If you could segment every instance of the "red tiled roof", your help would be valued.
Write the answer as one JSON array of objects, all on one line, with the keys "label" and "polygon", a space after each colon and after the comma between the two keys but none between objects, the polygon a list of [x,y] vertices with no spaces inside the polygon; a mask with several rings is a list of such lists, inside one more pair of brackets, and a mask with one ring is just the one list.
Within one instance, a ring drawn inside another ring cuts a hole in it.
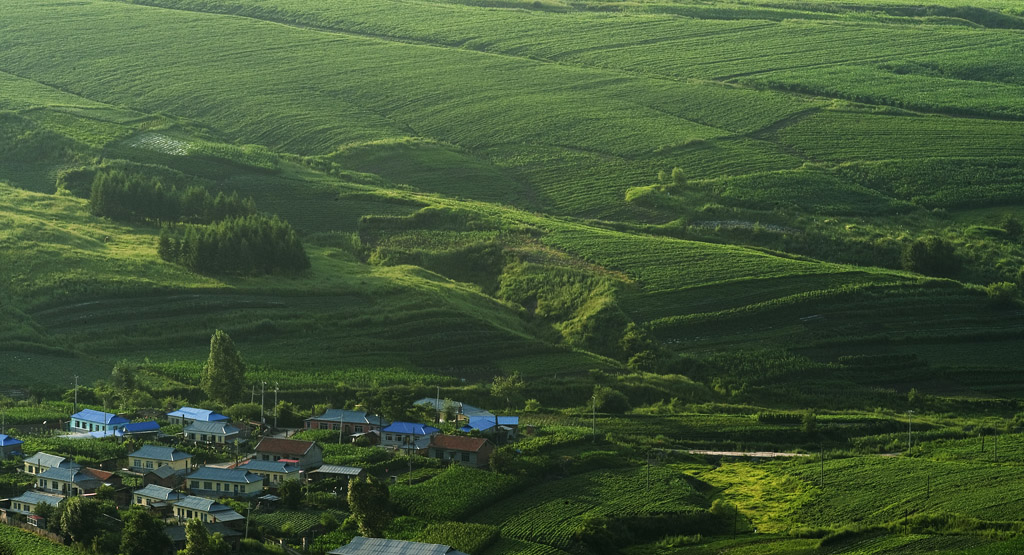
[{"label": "red tiled roof", "polygon": [[315,442],[275,438],[263,438],[257,446],[255,451],[270,453],[298,456],[305,455],[313,446]]},{"label": "red tiled roof", "polygon": [[462,451],[475,452],[479,451],[488,441],[484,438],[468,437],[464,436],[442,435],[439,434],[432,437],[430,446],[438,448]]},{"label": "red tiled roof", "polygon": [[116,474],[113,472],[109,472],[93,468],[85,468],[83,471],[93,476],[97,479],[105,482],[107,481]]}]

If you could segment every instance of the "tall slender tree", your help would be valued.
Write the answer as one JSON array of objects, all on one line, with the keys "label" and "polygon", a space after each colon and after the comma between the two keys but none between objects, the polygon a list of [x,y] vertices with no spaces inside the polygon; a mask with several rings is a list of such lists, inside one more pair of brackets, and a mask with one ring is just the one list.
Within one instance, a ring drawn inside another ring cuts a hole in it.
[{"label": "tall slender tree", "polygon": [[228,404],[236,403],[240,398],[245,375],[245,366],[237,349],[228,334],[222,330],[216,330],[211,338],[209,356],[205,366],[202,384],[203,389],[210,398]]}]

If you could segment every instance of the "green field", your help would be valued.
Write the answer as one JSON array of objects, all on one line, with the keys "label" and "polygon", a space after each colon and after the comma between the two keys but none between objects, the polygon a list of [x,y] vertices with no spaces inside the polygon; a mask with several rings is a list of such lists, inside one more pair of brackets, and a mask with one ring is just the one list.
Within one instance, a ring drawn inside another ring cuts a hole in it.
[{"label": "green field", "polygon": [[[226,330],[249,366],[241,396],[265,382],[280,389],[285,417],[294,423],[325,406],[393,405],[434,393],[521,417],[539,428],[498,454],[495,472],[423,464],[411,477],[422,482],[392,486],[393,537],[454,542],[479,554],[740,553],[1015,552],[1023,497],[1013,478],[1022,463],[1019,357],[1024,348],[1024,9],[1011,0],[858,1],[533,0],[5,0],[0,25],[0,404],[7,425],[20,433],[68,417],[68,390],[77,375],[85,404],[124,411],[207,403],[200,380],[214,329]],[[188,234],[217,238],[232,206],[278,218],[309,260],[308,270],[250,258],[282,256],[265,233],[188,242]],[[390,473],[406,460],[331,441],[325,460]],[[259,515],[259,525],[295,540],[320,524],[311,509]],[[691,449],[828,453],[823,469],[815,456],[756,463],[686,454]],[[121,445],[69,443],[36,433],[28,447],[67,450],[90,462],[119,455]],[[144,381],[127,396],[109,386],[110,369],[121,359],[137,364]],[[194,262],[237,243],[241,265],[197,274]],[[917,444],[903,457],[907,410],[916,410]],[[128,206],[105,212],[102,197],[114,181]],[[27,539],[4,528],[0,540],[31,553]],[[328,533],[315,550],[355,533],[349,526]],[[504,393],[496,375],[522,378]]]}]

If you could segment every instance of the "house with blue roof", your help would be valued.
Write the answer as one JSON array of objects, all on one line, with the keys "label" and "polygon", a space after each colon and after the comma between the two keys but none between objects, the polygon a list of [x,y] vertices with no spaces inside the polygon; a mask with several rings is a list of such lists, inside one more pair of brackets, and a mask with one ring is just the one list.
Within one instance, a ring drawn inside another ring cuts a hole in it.
[{"label": "house with blue roof", "polygon": [[0,434],[0,460],[13,456],[21,453],[21,446],[23,445],[23,441],[4,434]]},{"label": "house with blue roof", "polygon": [[215,498],[220,497],[252,497],[262,493],[264,486],[264,477],[248,471],[243,468],[233,469],[206,466],[202,466],[194,472],[186,476],[186,487],[191,494],[195,495]]},{"label": "house with blue roof", "polygon": [[190,469],[192,454],[170,447],[151,445],[145,445],[128,456],[129,463],[133,471],[141,473],[146,473],[165,466],[171,467],[176,473],[185,473]]},{"label": "house with blue roof", "polygon": [[194,422],[226,422],[230,420],[229,417],[209,410],[183,406],[177,410],[167,414],[169,421],[172,425],[179,425],[186,426]]},{"label": "house with blue roof", "polygon": [[461,427],[460,431],[467,433],[477,431],[486,436],[493,437],[506,441],[510,440],[515,438],[518,432],[519,420],[519,416],[493,416],[491,417],[470,417],[467,424]]},{"label": "house with blue roof", "polygon": [[431,426],[417,423],[403,422],[393,422],[392,424],[384,428],[382,432],[381,446],[396,449],[402,449],[425,450],[429,444],[430,438],[442,430]]},{"label": "house with blue roof", "polygon": [[149,436],[154,436],[160,432],[160,425],[155,421],[146,421],[142,422],[129,423],[115,432],[115,436],[120,437],[137,438]]},{"label": "house with blue roof", "polygon": [[88,409],[84,409],[71,416],[69,426],[71,432],[113,432],[129,423],[128,419],[109,413]]}]

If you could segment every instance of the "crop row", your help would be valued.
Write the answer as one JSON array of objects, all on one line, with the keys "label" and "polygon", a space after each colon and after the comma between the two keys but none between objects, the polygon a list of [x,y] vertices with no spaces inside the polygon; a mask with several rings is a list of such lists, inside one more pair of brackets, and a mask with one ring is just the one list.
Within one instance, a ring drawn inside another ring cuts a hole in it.
[{"label": "crop row", "polygon": [[473,469],[459,465],[452,465],[448,470],[422,483],[410,486],[397,485],[391,488],[391,496],[394,501],[415,516],[437,520],[456,520],[505,496],[521,485],[518,479],[510,476]]},{"label": "crop row", "polygon": [[611,471],[598,471],[574,476],[536,486],[506,499],[500,504],[476,515],[471,519],[476,522],[502,525],[502,536],[565,548],[571,544],[574,534],[581,530],[585,519],[602,516],[629,516],[679,512],[696,509],[702,498],[675,470],[664,467],[651,467],[649,483],[645,468],[633,468]]}]

